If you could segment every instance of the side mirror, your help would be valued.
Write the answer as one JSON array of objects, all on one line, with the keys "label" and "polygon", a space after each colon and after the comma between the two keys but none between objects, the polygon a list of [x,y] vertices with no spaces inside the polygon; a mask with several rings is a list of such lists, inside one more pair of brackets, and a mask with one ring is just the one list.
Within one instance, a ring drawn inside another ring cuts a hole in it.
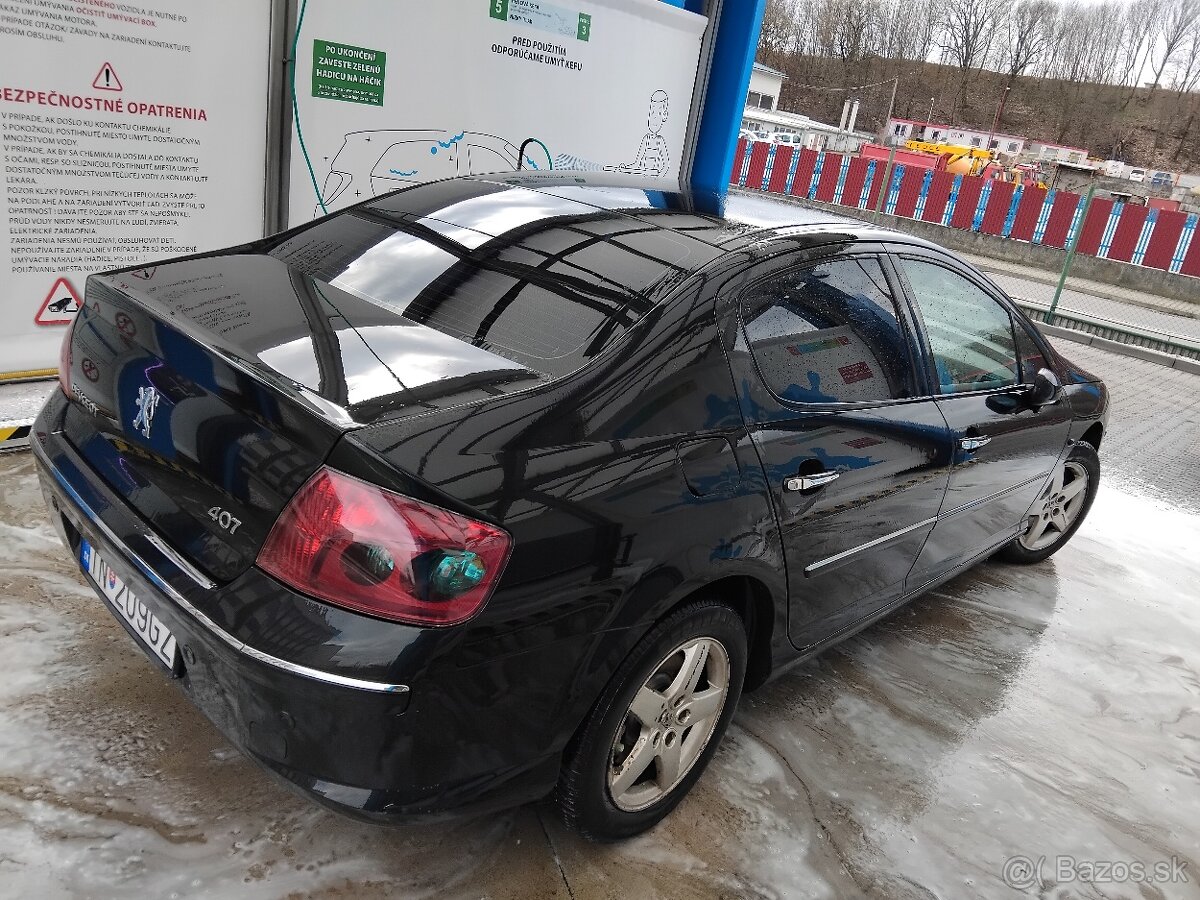
[{"label": "side mirror", "polygon": [[1037,372],[1032,383],[1028,388],[1026,395],[1026,402],[1035,409],[1056,403],[1060,398],[1062,391],[1061,382],[1052,370],[1043,367]]}]

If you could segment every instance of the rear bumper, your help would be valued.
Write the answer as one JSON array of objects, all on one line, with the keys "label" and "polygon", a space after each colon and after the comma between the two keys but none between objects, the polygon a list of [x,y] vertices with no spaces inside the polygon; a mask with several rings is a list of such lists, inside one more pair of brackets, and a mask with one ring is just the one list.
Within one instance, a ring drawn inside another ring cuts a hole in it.
[{"label": "rear bumper", "polygon": [[[408,679],[365,677],[333,659],[327,670],[277,655],[282,640],[272,634],[271,653],[226,630],[204,611],[238,599],[242,579],[221,588],[173,553],[80,459],[66,441],[46,428],[58,398],[53,398],[35,425],[32,447],[50,514],[66,545],[78,560],[81,539],[86,539],[175,635],[182,657],[181,691],[243,752],[316,801],[345,814],[374,821],[403,822],[475,814],[523,803],[546,795],[558,777],[559,753],[529,751],[514,760],[511,746],[489,746],[484,728],[473,730],[465,724],[488,717],[485,709],[448,709],[445,684],[422,691]],[[451,693],[469,696],[489,672],[462,670]],[[256,572],[256,593],[270,580]],[[397,676],[403,673],[397,652]]]}]

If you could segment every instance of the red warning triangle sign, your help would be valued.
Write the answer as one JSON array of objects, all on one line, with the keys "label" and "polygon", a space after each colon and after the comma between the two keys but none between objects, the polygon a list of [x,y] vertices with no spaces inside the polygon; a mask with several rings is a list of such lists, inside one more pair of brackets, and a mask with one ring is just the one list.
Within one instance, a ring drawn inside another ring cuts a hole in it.
[{"label": "red warning triangle sign", "polygon": [[54,325],[69,324],[81,305],[79,297],[75,290],[65,277],[60,277],[54,284],[34,319],[36,325]]},{"label": "red warning triangle sign", "polygon": [[123,86],[111,64],[106,61],[99,71],[92,84],[93,88],[101,90],[119,91],[123,91]]}]

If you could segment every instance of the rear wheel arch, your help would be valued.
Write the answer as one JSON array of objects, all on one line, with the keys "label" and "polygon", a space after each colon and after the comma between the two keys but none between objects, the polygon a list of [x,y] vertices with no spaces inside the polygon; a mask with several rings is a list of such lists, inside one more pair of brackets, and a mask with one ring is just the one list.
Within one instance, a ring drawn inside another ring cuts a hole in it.
[{"label": "rear wheel arch", "polygon": [[714,599],[731,608],[742,620],[747,632],[747,667],[743,690],[750,691],[764,683],[769,677],[773,667],[771,647],[776,616],[775,603],[766,584],[750,575],[731,575],[714,580],[688,593],[680,598],[647,627],[647,632],[680,609],[701,599]]},{"label": "rear wheel arch", "polygon": [[625,658],[632,652],[642,638],[679,610],[703,600],[714,600],[730,608],[740,617],[747,632],[747,667],[742,690],[749,691],[760,686],[768,680],[774,667],[772,647],[777,609],[769,588],[763,581],[750,575],[727,575],[713,580],[682,595],[652,619],[625,633],[616,647],[611,646],[600,654],[606,657],[608,674],[593,690],[584,706],[580,708],[573,732],[565,747],[573,746],[587,722],[590,712]]},{"label": "rear wheel arch", "polygon": [[1096,422],[1086,430],[1079,439],[1080,440],[1089,444],[1097,451],[1100,449],[1101,441],[1103,437],[1104,428],[1102,423]]}]

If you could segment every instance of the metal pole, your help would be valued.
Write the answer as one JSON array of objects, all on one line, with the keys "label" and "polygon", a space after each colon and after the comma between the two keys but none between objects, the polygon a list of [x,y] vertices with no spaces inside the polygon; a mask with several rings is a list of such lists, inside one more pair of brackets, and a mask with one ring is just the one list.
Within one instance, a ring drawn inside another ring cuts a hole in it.
[{"label": "metal pole", "polygon": [[896,151],[896,147],[892,146],[888,159],[884,168],[884,178],[876,205],[875,212],[880,213],[886,201],[887,195],[889,192],[892,173]]},{"label": "metal pole", "polygon": [[932,115],[935,103],[935,97],[931,97],[929,110],[927,116],[926,122],[929,123],[932,121]]},{"label": "metal pole", "polygon": [[991,151],[991,144],[1000,120],[1008,93],[1012,87],[1006,87],[999,102],[985,149],[990,153]]},{"label": "metal pole", "polygon": [[1052,324],[1053,316],[1058,305],[1073,261],[1079,239],[1085,225],[1095,189],[1094,181],[1089,187],[1085,200],[1082,214],[1079,221],[1079,226],[1075,231],[1071,238],[1060,276],[1051,305],[1043,317],[1043,321],[1048,324]]},{"label": "metal pole", "polygon": [[[894,109],[895,101],[898,85],[899,74],[893,78],[893,88],[886,118],[882,127],[886,134],[888,125],[891,120]],[[889,144],[891,142],[889,133]]]},{"label": "metal pole", "polygon": [[273,234],[287,227],[289,212],[288,190],[292,133],[292,105],[290,99],[291,84],[289,55],[298,11],[294,0],[271,0],[270,10],[269,71],[267,83],[266,156],[264,167],[265,189],[264,194],[263,235]]}]

